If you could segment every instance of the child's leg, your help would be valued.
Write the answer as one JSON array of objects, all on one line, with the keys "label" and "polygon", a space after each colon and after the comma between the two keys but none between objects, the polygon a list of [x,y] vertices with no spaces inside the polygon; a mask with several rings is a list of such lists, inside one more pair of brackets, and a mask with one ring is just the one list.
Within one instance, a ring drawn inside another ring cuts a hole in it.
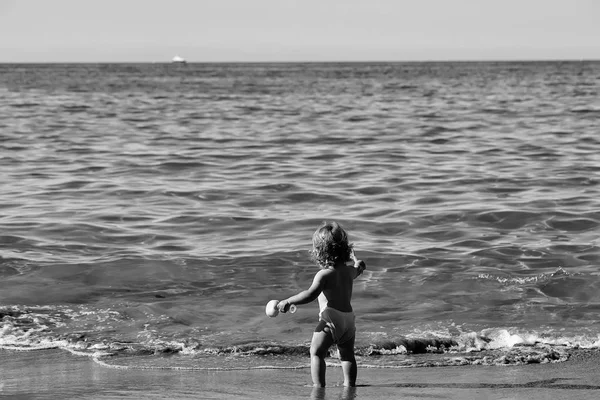
[{"label": "child's leg", "polygon": [[343,372],[344,376],[344,386],[356,386],[357,370],[357,366],[355,358],[354,350],[355,338],[353,337],[342,344],[337,345],[338,349]]},{"label": "child's leg", "polygon": [[329,329],[324,321],[320,321],[313,334],[310,350],[311,360],[311,374],[314,386],[321,387],[325,387],[325,375],[326,369],[325,360],[329,347],[334,343]]}]

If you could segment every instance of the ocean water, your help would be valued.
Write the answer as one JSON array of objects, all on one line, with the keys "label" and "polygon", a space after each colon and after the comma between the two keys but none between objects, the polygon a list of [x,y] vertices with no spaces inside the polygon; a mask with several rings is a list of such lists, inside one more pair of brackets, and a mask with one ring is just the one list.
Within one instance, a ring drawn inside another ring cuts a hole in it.
[{"label": "ocean water", "polygon": [[[347,231],[359,257],[367,262],[367,272],[355,281],[353,304],[357,317],[357,349],[359,368],[393,368],[460,364],[491,365],[565,361],[576,348],[600,349],[600,62],[189,64],[92,64],[0,65],[0,348],[18,351],[60,348],[116,368],[173,368],[206,370],[268,368],[308,368],[308,347],[318,312],[317,304],[300,306],[296,313],[267,318],[263,309],[268,300],[285,298],[308,287],[317,268],[308,260],[312,233],[323,220],[337,220]],[[335,346],[329,363],[336,366]]]}]

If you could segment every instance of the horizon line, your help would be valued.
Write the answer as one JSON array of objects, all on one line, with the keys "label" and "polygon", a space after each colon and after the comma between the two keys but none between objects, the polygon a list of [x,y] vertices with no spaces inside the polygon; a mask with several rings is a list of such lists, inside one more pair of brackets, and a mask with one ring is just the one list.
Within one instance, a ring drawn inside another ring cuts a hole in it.
[{"label": "horizon line", "polygon": [[600,58],[544,58],[534,59],[508,58],[506,59],[422,59],[400,60],[270,60],[272,61],[262,60],[246,61],[236,60],[190,61],[186,59],[184,63],[166,60],[164,61],[68,61],[0,61],[0,64],[170,64],[180,65],[191,64],[310,64],[308,63],[319,64],[362,63],[446,63],[454,62],[459,63],[483,63],[487,62],[491,63],[512,62],[595,62],[600,61]]}]

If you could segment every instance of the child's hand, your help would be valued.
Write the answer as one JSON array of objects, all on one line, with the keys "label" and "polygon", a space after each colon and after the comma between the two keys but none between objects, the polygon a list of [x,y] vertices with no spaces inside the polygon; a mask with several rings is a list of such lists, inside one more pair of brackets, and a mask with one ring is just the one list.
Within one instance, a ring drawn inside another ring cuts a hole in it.
[{"label": "child's hand", "polygon": [[357,259],[353,250],[352,249],[351,256],[351,257],[354,262],[354,268],[358,269],[357,270],[357,276],[361,275],[366,268],[366,264],[364,261]]},{"label": "child's hand", "polygon": [[356,260],[354,266],[358,271],[358,276],[362,274],[366,268],[366,264],[364,261],[360,260]]},{"label": "child's hand", "polygon": [[286,300],[281,300],[277,305],[278,310],[283,313],[285,313],[289,311],[291,304]]}]

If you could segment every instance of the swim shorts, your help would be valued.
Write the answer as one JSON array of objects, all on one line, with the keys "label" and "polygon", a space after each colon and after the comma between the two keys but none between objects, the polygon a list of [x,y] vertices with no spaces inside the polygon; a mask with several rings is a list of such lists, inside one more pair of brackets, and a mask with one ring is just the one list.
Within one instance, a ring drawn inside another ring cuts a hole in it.
[{"label": "swim shorts", "polygon": [[353,312],[342,312],[330,307],[326,307],[319,315],[319,320],[325,321],[326,325],[330,329],[334,343],[337,344],[342,344],[354,337],[356,331],[355,324],[355,316]]}]

